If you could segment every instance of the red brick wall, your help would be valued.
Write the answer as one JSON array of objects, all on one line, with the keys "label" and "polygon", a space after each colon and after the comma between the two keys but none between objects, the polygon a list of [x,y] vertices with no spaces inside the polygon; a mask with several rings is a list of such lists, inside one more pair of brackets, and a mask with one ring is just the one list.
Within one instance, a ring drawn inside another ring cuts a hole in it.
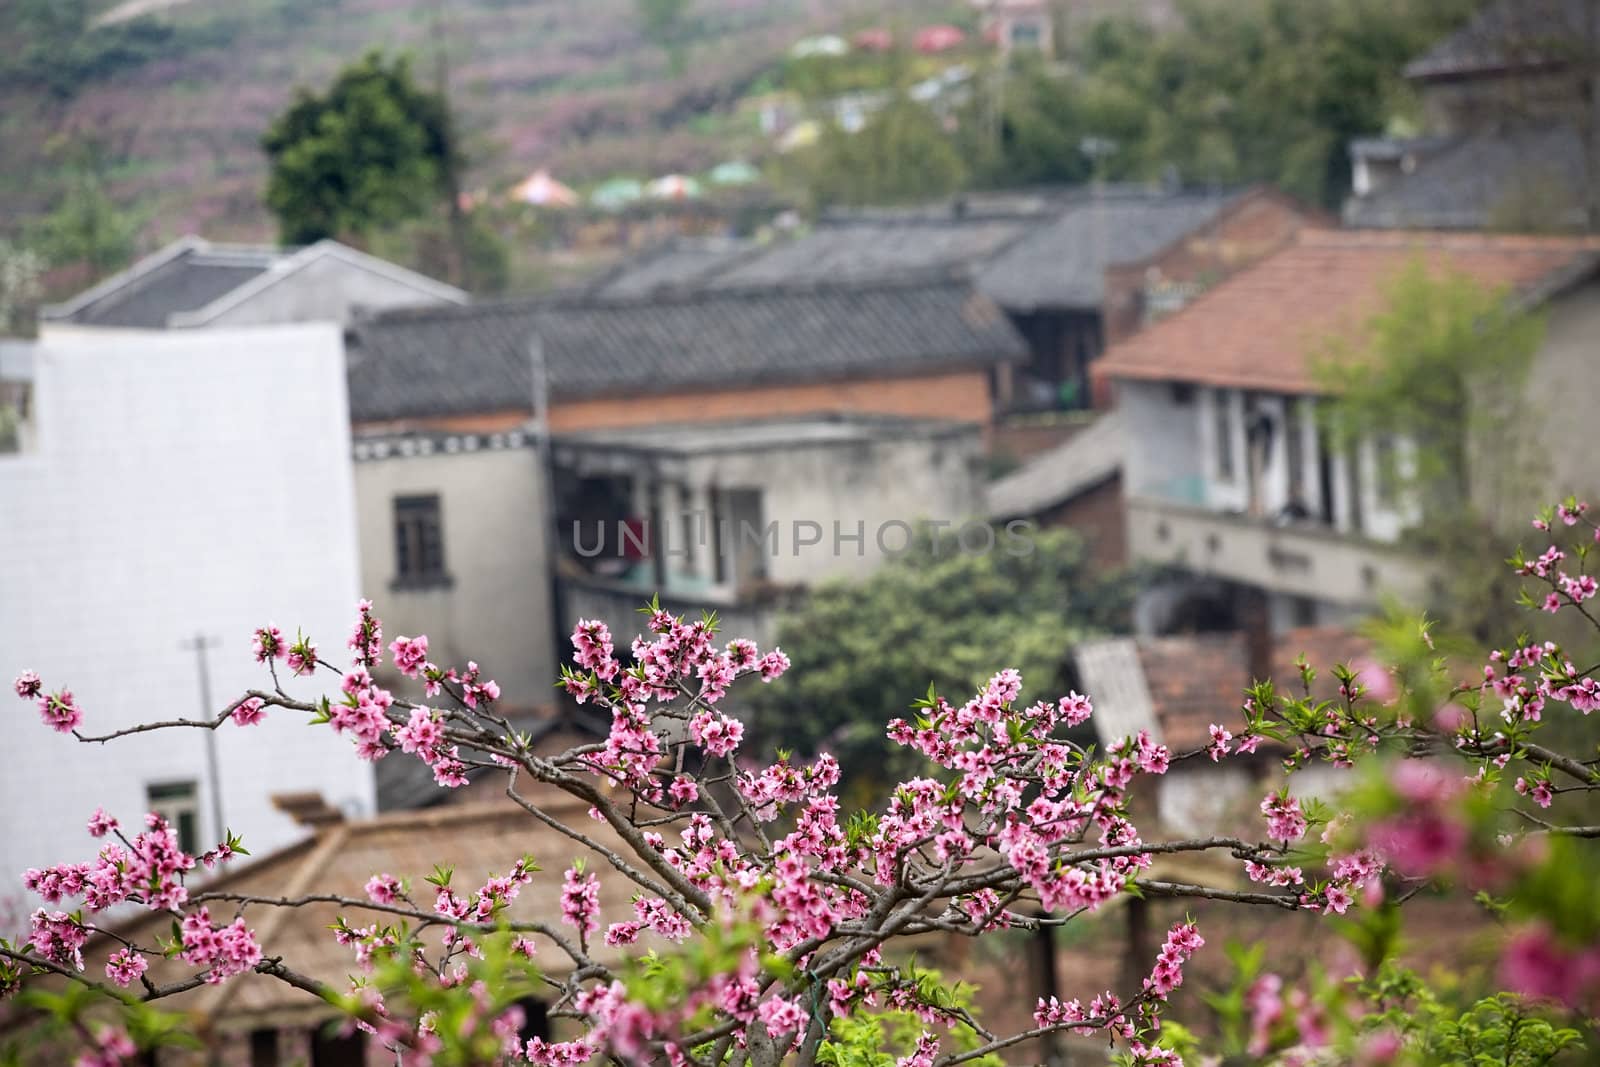
[{"label": "red brick wall", "polygon": [[[551,427],[556,433],[666,423],[691,423],[738,419],[756,419],[829,413],[852,413],[931,418],[988,423],[994,410],[988,370],[973,369],[918,376],[892,377],[654,395],[561,401],[551,407]],[[491,433],[520,427],[528,418],[528,408],[513,408],[500,412],[357,425],[357,432],[395,432],[406,430]]]},{"label": "red brick wall", "polygon": [[1041,525],[1048,527],[1064,527],[1073,529],[1086,538],[1092,559],[1097,566],[1107,569],[1119,568],[1127,564],[1127,547],[1124,504],[1120,476],[1116,476],[1040,517]]}]

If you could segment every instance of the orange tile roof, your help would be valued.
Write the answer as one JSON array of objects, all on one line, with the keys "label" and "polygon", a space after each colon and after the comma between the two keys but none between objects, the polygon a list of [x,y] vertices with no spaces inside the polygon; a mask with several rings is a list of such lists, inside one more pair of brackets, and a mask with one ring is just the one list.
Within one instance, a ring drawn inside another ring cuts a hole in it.
[{"label": "orange tile roof", "polygon": [[1355,337],[1382,307],[1387,284],[1412,261],[1420,259],[1431,271],[1461,272],[1486,284],[1527,296],[1593,265],[1600,254],[1600,240],[1584,237],[1546,237],[1431,232],[1304,230],[1295,243],[1226,280],[1177,313],[1109,349],[1094,368],[1104,378],[1172,381],[1290,393],[1320,393],[1312,365],[1336,336]]}]

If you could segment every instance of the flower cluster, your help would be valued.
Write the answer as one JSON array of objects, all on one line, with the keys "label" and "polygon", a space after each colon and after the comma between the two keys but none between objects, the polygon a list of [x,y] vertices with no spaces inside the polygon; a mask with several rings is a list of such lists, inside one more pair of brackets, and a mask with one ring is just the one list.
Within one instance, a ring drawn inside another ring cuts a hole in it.
[{"label": "flower cluster", "polygon": [[202,907],[183,917],[180,926],[180,959],[192,965],[208,968],[203,977],[208,984],[219,984],[230,977],[253,969],[262,959],[262,953],[253,931],[248,929],[242,916],[226,926],[213,925],[207,908]]},{"label": "flower cluster", "polygon": [[1160,951],[1154,968],[1144,983],[1144,990],[1156,999],[1165,1000],[1172,991],[1182,985],[1183,978],[1182,967],[1195,952],[1205,944],[1204,939],[1200,935],[1193,921],[1176,925],[1171,928]]},{"label": "flower cluster", "polygon": [[53,693],[44,693],[41,680],[35,672],[28,670],[18,675],[13,683],[14,692],[22,699],[34,701],[44,724],[61,733],[73,733],[82,722],[83,716],[70,690],[63,689]]}]

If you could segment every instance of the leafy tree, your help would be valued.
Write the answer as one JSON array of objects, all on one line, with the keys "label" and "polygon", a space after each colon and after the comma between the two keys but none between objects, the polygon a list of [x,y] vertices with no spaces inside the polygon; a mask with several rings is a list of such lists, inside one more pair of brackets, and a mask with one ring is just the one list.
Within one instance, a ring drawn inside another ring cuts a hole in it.
[{"label": "leafy tree", "polygon": [[86,263],[98,274],[105,274],[126,264],[135,251],[135,241],[142,222],[138,215],[117,207],[107,195],[95,171],[85,165],[68,172],[62,197],[53,211],[35,225],[30,242],[51,266]]},{"label": "leafy tree", "polygon": [[323,94],[301,89],[290,107],[271,124],[261,143],[271,166],[265,201],[278,218],[285,242],[306,243],[329,237],[361,237],[373,231],[422,216],[443,197],[451,170],[458,165],[447,107],[441,95],[418,86],[406,57],[388,59],[376,50],[343,70]]},{"label": "leafy tree", "polygon": [[43,257],[31,249],[0,238],[0,337],[27,332],[32,324],[32,317],[42,296],[41,276],[45,266]]},{"label": "leafy tree", "polygon": [[876,204],[914,201],[948,195],[965,186],[969,169],[949,134],[930,110],[904,96],[896,96],[868,119],[862,129],[852,135],[833,123],[826,125],[816,145],[806,151],[800,162],[803,181],[816,204]]},{"label": "leafy tree", "polygon": [[1333,437],[1348,447],[1361,440],[1405,439],[1412,445],[1410,462],[1401,466],[1396,450],[1386,450],[1390,467],[1378,474],[1401,485],[1422,502],[1421,522],[1411,536],[1426,553],[1445,561],[1446,586],[1441,607],[1448,623],[1485,640],[1508,637],[1491,631],[1506,602],[1510,578],[1498,564],[1514,546],[1505,540],[1509,506],[1518,516],[1533,506],[1526,489],[1538,480],[1540,461],[1530,436],[1524,384],[1545,332],[1541,317],[1516,308],[1506,292],[1457,273],[1436,273],[1414,261],[1392,280],[1384,305],[1352,339],[1333,340],[1315,363],[1323,388],[1339,399],[1328,414]]},{"label": "leafy tree", "polygon": [[1468,16],[1478,0],[1330,0],[1314,4],[1296,0],[1187,0],[1178,29],[1159,35],[1128,19],[1104,20],[1087,34],[1076,58],[1078,73],[1066,77],[1027,70],[998,82],[1000,98],[982,101],[976,106],[1001,115],[999,124],[989,123],[985,179],[997,183],[1025,180],[1076,181],[1088,172],[1078,144],[1084,136],[1108,137],[1120,146],[1108,163],[1110,178],[1154,178],[1173,167],[1188,181],[1210,183],[1272,182],[1307,200],[1337,205],[1349,187],[1348,140],[1381,132],[1410,106],[1402,71],[1405,63]]},{"label": "leafy tree", "polygon": [[[883,778],[905,770],[904,761],[884,737],[887,720],[906,714],[907,694],[925,693],[931,682],[940,692],[973,690],[993,674],[993,642],[1001,641],[1011,662],[1043,693],[1065,688],[1067,651],[1079,638],[1126,629],[1131,595],[1125,576],[1097,572],[1080,536],[1065,530],[1030,530],[1024,542],[1009,542],[1001,532],[993,552],[967,552],[950,536],[921,535],[908,552],[862,581],[825,584],[813,590],[802,607],[780,623],[778,639],[797,669],[784,687],[764,687],[752,695],[752,728],[761,743],[809,752],[824,746],[841,760],[847,783],[867,796]],[[1032,548],[1027,555],[1012,554],[1007,546]]]},{"label": "leafy tree", "polygon": [[665,52],[674,75],[683,73],[687,59],[685,47],[686,17],[694,0],[634,0],[641,31],[647,40]]},{"label": "leafy tree", "polygon": [[190,43],[190,36],[164,20],[137,18],[104,26],[92,26],[88,0],[11,0],[4,14],[16,45],[0,55],[0,84],[42,90],[60,99],[71,99],[87,85],[158,58],[178,54]]}]

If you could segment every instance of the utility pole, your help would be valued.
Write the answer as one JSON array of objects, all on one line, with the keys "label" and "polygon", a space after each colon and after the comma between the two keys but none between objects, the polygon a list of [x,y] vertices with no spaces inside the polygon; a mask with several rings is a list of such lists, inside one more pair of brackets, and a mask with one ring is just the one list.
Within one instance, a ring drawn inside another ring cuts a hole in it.
[{"label": "utility pole", "polygon": [[[210,805],[215,839],[221,840],[226,832],[223,809],[216,732],[214,728],[204,730],[205,738]],[[181,649],[194,652],[196,657],[203,720],[211,721],[214,715],[206,650],[220,645],[220,638],[209,638],[198,632],[194,638],[180,643]]]},{"label": "utility pole", "polygon": [[552,663],[559,664],[562,659],[561,634],[563,623],[557,555],[560,545],[554,481],[555,469],[549,412],[550,392],[547,354],[542,336],[536,330],[529,336],[533,424],[539,478],[541,482],[539,531],[547,575],[551,646],[547,651],[553,656]]},{"label": "utility pole", "polygon": [[448,47],[448,29],[445,19],[444,0],[435,0],[433,7],[433,35],[435,43],[435,88],[441,104],[444,143],[443,180],[450,234],[449,242],[452,262],[451,281],[470,292],[473,282],[467,247],[466,218],[461,205],[462,193],[459,173],[461,164],[458,133],[450,92],[450,71]]}]

